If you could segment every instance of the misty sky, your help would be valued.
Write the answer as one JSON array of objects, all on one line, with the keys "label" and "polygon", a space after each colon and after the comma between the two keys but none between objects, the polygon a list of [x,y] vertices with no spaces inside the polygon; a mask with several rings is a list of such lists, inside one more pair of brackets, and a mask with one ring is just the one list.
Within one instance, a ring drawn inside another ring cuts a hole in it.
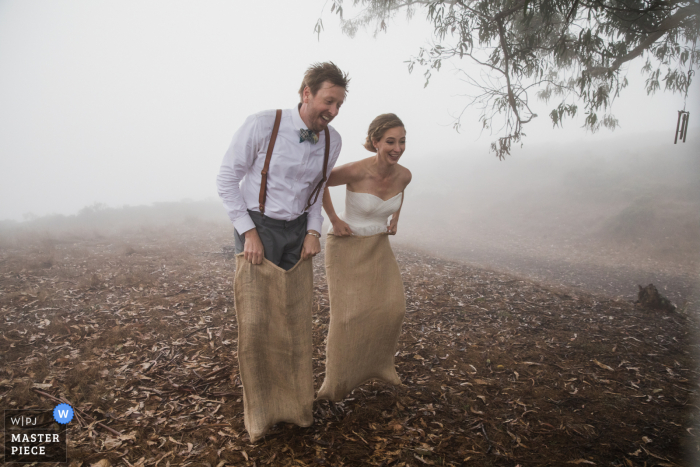
[{"label": "misty sky", "polygon": [[[221,160],[235,130],[249,114],[265,109],[293,107],[298,101],[297,91],[304,71],[313,62],[332,60],[352,76],[347,101],[333,125],[342,134],[344,143],[339,164],[370,156],[361,146],[369,123],[379,113],[394,112],[405,122],[409,139],[402,164],[425,167],[449,154],[477,162],[496,158],[487,151],[495,135],[481,134],[477,111],[465,113],[460,135],[451,128],[452,116],[461,110],[466,100],[459,95],[469,92],[451,70],[456,66],[467,67],[466,62],[445,65],[425,90],[421,68],[409,75],[405,61],[429,40],[431,30],[420,11],[410,23],[400,18],[390,25],[388,33],[373,38],[370,30],[352,39],[341,35],[337,17],[329,12],[324,0],[239,2],[207,1],[0,0],[0,219],[22,220],[24,214],[73,214],[85,206],[98,202],[113,206],[216,197],[215,179]],[[535,106],[540,117],[526,127],[525,151],[515,150],[511,158],[533,157],[532,149],[566,142],[578,149],[602,140],[659,137],[667,141],[670,153],[678,110],[683,108],[683,96],[662,93],[648,99],[643,91],[638,62],[627,67],[631,85],[616,102],[615,114],[623,127],[612,133],[606,130],[592,136],[581,129],[582,117],[567,123],[564,129],[552,130],[545,104]],[[697,145],[700,134],[700,81],[694,81],[686,107],[692,114],[687,145]],[[326,27],[319,40],[312,30],[319,16]]]}]

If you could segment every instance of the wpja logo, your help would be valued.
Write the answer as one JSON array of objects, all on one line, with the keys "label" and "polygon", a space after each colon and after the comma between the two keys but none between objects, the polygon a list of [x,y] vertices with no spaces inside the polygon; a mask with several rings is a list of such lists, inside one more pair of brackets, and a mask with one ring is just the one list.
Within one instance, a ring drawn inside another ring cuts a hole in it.
[{"label": "wpja logo", "polygon": [[33,422],[31,417],[20,416],[16,418],[11,418],[11,422],[13,425],[22,426],[30,426],[34,425],[35,426],[37,422],[37,417],[34,417]]},{"label": "wpja logo", "polygon": [[39,462],[67,462],[66,443],[67,426],[73,417],[73,409],[67,404],[60,404],[52,410],[43,411],[15,409],[4,411],[4,463],[16,462],[20,463]]}]

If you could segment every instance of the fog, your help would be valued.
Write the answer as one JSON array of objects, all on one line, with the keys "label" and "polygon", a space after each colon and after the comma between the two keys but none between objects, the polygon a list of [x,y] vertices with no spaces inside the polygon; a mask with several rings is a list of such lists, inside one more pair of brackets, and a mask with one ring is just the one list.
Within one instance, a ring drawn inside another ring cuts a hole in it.
[{"label": "fog", "polygon": [[[700,224],[698,84],[695,80],[689,98],[661,93],[646,97],[636,61],[624,69],[630,84],[612,108],[622,127],[590,134],[581,129],[583,115],[553,130],[545,104],[534,104],[539,117],[527,126],[523,148],[515,147],[506,161],[497,161],[488,146],[498,135],[482,132],[474,108],[463,114],[461,134],[452,130],[453,117],[463,109],[468,91],[453,72],[456,64],[446,64],[426,88],[421,69],[409,75],[405,61],[428,41],[430,29],[418,13],[413,21],[393,20],[387,34],[360,33],[354,40],[340,34],[336,17],[324,9],[324,2],[208,2],[202,6],[186,2],[56,2],[25,0],[0,2],[0,214],[3,242],[30,230],[52,236],[78,229],[105,234],[144,224],[210,222],[230,229],[213,183],[229,139],[248,114],[264,109],[296,106],[298,85],[305,69],[311,62],[332,60],[352,75],[348,100],[333,124],[345,141],[338,164],[369,156],[361,147],[369,121],[382,112],[396,112],[406,124],[409,142],[401,163],[413,171],[395,243],[449,258],[507,271],[547,283],[625,297],[634,296],[636,284],[653,281],[682,307],[697,289]],[[692,113],[687,143],[673,145],[677,111],[684,107]],[[325,28],[319,39],[312,31],[317,19],[322,16]],[[332,196],[342,210],[343,191],[336,187]]]},{"label": "fog", "polygon": [[[405,162],[415,176],[406,193],[398,233],[391,241],[398,247],[415,249],[447,259],[505,272],[566,290],[591,292],[630,300],[636,298],[637,286],[653,283],[683,310],[698,311],[700,252],[700,159],[692,146],[670,146],[659,142],[661,135],[651,134],[632,139],[616,138],[574,147],[566,144],[532,145],[522,150],[520,157],[501,162],[493,158],[472,159],[446,154],[436,154],[431,158],[412,160],[407,152]],[[23,222],[7,221],[0,223],[0,248],[30,237],[79,239],[118,235],[134,229],[155,228],[165,232],[168,228],[184,226],[201,230],[233,232],[219,199],[211,198],[115,208],[102,204],[88,205],[74,215],[45,216]],[[344,186],[330,189],[337,211],[343,210]]]},{"label": "fog", "polygon": [[548,283],[633,299],[639,285],[656,284],[680,306],[697,307],[689,303],[697,293],[700,252],[700,162],[697,150],[689,146],[669,149],[659,134],[652,133],[635,138],[616,138],[580,146],[564,144],[532,145],[523,150],[522,156],[504,163],[486,159],[469,164],[459,157],[438,156],[429,164],[416,164],[417,180],[407,194],[397,243],[435,253],[443,257],[508,271]]}]

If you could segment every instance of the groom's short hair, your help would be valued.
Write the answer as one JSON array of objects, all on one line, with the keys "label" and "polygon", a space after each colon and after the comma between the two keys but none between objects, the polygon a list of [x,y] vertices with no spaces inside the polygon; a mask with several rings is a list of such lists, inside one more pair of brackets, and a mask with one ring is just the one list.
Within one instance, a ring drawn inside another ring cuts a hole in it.
[{"label": "groom's short hair", "polygon": [[348,85],[350,79],[347,73],[342,72],[333,62],[325,62],[321,63],[314,63],[306,70],[299,92],[300,98],[303,102],[303,91],[307,85],[310,89],[311,93],[314,97],[324,82],[328,81],[334,85],[342,87],[347,95]]}]

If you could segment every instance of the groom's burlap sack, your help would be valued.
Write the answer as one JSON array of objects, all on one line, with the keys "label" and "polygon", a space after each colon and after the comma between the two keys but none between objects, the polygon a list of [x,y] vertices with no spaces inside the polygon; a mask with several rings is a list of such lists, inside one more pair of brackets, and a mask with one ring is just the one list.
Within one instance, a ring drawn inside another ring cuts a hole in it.
[{"label": "groom's burlap sack", "polygon": [[371,379],[378,379],[393,384],[401,384],[395,369],[394,356],[405,312],[405,296],[400,271],[386,234],[364,237],[344,237],[328,236],[325,249],[326,269],[330,300],[330,322],[326,353],[326,372],[325,379],[317,398],[338,401],[359,385]]},{"label": "groom's burlap sack", "polygon": [[243,385],[244,419],[245,426],[252,442],[262,437],[271,426],[279,422],[287,422],[309,427],[313,422],[312,409],[314,390],[312,368],[312,319],[313,273],[311,260],[301,261],[287,272],[267,260],[259,265],[251,265],[240,253],[236,259],[237,263],[234,285],[235,304],[238,323],[238,356],[241,380]]}]

